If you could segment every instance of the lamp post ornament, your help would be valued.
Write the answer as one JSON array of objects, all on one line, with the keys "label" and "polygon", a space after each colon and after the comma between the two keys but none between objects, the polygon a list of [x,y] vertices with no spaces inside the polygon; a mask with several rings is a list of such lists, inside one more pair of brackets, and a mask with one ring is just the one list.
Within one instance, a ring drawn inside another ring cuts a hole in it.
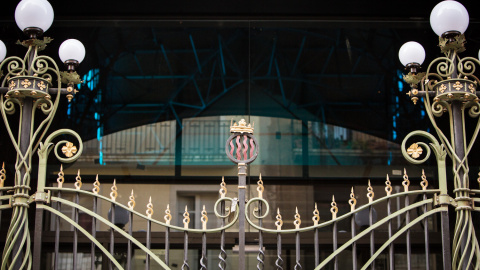
[{"label": "lamp post ornament", "polygon": [[[428,116],[437,134],[443,149],[434,149],[438,161],[442,159],[442,152],[447,154],[451,158],[453,165],[452,175],[454,179],[448,185],[454,187],[453,191],[447,189],[447,183],[441,181],[444,176],[439,168],[440,187],[442,191],[437,200],[438,204],[442,207],[454,206],[457,217],[455,226],[452,250],[453,250],[451,266],[455,269],[469,269],[476,260],[480,260],[480,251],[471,212],[474,207],[474,201],[470,197],[468,155],[471,151],[480,127],[480,118],[468,142],[465,126],[465,114],[468,110],[469,117],[476,118],[480,115],[480,107],[477,88],[480,81],[474,74],[480,63],[478,59],[471,57],[460,58],[459,54],[465,51],[466,40],[464,34],[469,22],[469,14],[463,5],[455,1],[443,1],[436,5],[430,14],[430,22],[433,30],[439,37],[439,46],[441,51],[445,56],[437,58],[430,63],[425,72],[420,73],[419,69],[425,58],[425,52],[422,46],[416,42],[407,42],[399,49],[399,58],[409,71],[404,80],[411,85],[411,90],[408,94],[415,104],[422,99]],[[435,119],[444,115],[448,115],[450,126],[449,132],[444,133],[437,124]],[[412,159],[418,158],[421,153],[420,145],[414,144],[407,150]],[[448,226],[448,212],[442,212],[442,217],[447,219],[446,226]],[[448,228],[442,228],[444,233],[448,233]],[[429,138],[426,134],[417,134]],[[451,259],[444,255],[444,259]],[[443,163],[445,158],[443,153]]]},{"label": "lamp post ornament", "polygon": [[[11,221],[2,255],[1,269],[29,269],[32,265],[32,254],[30,250],[31,237],[29,233],[28,206],[33,202],[37,204],[35,227],[42,226],[43,212],[38,206],[48,201],[49,195],[45,191],[46,157],[54,147],[56,156],[63,162],[71,162],[77,159],[83,150],[79,135],[73,131],[64,129],[55,132],[44,138],[56,112],[60,100],[60,96],[65,94],[70,102],[77,91],[73,88],[75,84],[81,83],[80,76],[74,71],[85,55],[85,49],[79,40],[70,39],[61,44],[59,51],[60,58],[66,65],[68,71],[61,72],[54,60],[50,57],[38,54],[53,41],[48,37],[40,39],[45,31],[51,26],[54,17],[53,8],[47,0],[22,0],[17,6],[15,13],[15,19],[18,26],[27,36],[26,40],[16,42],[28,49],[23,59],[13,55],[5,59],[7,53],[5,44],[0,40],[0,73],[1,85],[0,110],[9,136],[15,148],[17,155],[13,193],[10,203],[13,209]],[[31,171],[32,156],[36,151],[39,156],[39,168],[36,193],[31,194]],[[65,134],[74,135],[80,144],[78,148],[70,142],[64,141],[53,144],[52,140],[56,137]],[[34,236],[34,252],[33,257],[41,255],[38,248],[41,244],[41,229]],[[9,115],[19,114],[18,130],[15,134],[11,127]],[[45,116],[37,126],[34,121],[38,112]],[[66,158],[60,157],[58,149],[62,146]],[[62,89],[62,83],[68,87]],[[33,265],[35,269],[40,265]]]}]

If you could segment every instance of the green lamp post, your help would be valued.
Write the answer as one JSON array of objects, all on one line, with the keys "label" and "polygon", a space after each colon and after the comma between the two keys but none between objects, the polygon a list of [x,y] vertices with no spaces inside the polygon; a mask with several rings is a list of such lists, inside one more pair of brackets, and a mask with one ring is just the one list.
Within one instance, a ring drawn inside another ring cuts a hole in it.
[{"label": "green lamp post", "polygon": [[[47,0],[22,0],[17,6],[15,13],[15,19],[19,28],[27,35],[28,39],[17,43],[27,48],[27,52],[23,58],[13,56],[3,59],[7,55],[5,43],[0,42],[0,75],[1,83],[0,110],[9,136],[16,151],[15,176],[14,185],[10,187],[3,187],[0,191],[9,190],[14,191],[9,203],[12,208],[12,216],[11,221],[2,255],[1,269],[28,269],[32,268],[31,238],[28,227],[28,209],[31,203],[42,204],[48,200],[48,194],[44,192],[46,165],[46,157],[53,148],[53,139],[61,134],[69,134],[79,138],[78,134],[70,130],[61,130],[53,133],[44,139],[55,114],[62,94],[65,94],[70,101],[75,94],[74,85],[81,82],[80,78],[75,69],[85,56],[85,48],[78,40],[67,40],[60,46],[59,53],[61,59],[67,67],[67,71],[61,72],[54,60],[50,57],[38,54],[53,40],[47,37],[39,39],[51,26],[54,16],[53,8]],[[31,186],[32,157],[36,151],[39,155],[39,176],[37,180],[37,190],[32,193]],[[33,257],[40,256],[41,233],[34,235],[34,252]],[[18,130],[14,132],[10,124],[13,118],[9,117],[15,114],[19,116]],[[43,211],[37,208],[36,217],[36,224],[42,225]],[[55,152],[58,158],[58,147],[62,144],[56,143]],[[81,141],[80,146],[76,152],[82,152]],[[38,124],[34,120],[42,117]],[[62,88],[62,84],[66,84],[67,88]],[[34,269],[41,266],[33,265]],[[67,161],[74,160],[67,157]]]}]

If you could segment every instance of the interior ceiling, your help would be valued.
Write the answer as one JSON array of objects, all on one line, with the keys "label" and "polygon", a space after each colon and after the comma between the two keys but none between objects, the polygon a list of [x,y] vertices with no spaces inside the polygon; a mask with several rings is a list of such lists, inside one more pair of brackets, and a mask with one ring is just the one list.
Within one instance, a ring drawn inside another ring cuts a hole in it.
[{"label": "interior ceiling", "polygon": [[[58,125],[69,126],[76,130],[86,139],[96,137],[99,125],[105,134],[148,123],[175,119],[181,125],[183,118],[212,115],[257,115],[287,117],[308,121],[321,121],[363,131],[391,140],[394,132],[399,136],[425,124],[420,118],[420,106],[414,108],[398,86],[398,71],[402,69],[396,55],[400,46],[411,39],[418,40],[427,48],[427,59],[438,56],[435,34],[429,28],[427,19],[430,11],[437,1],[280,1],[95,1],[85,0],[74,5],[69,1],[51,1],[55,11],[56,21],[47,34],[59,41],[45,52],[55,55],[61,40],[74,37],[85,43],[87,56],[78,73],[87,74],[89,70],[98,69],[98,75],[86,79],[99,79],[92,87],[82,86],[67,115],[67,103],[62,104],[63,113],[58,113]],[[2,3],[1,15],[3,28],[0,39],[7,40],[7,49],[22,36],[12,20],[16,1]],[[468,35],[479,29],[478,20],[471,14],[471,26],[467,32],[468,45],[478,49],[479,42]],[[474,1],[463,3],[471,11]]]}]

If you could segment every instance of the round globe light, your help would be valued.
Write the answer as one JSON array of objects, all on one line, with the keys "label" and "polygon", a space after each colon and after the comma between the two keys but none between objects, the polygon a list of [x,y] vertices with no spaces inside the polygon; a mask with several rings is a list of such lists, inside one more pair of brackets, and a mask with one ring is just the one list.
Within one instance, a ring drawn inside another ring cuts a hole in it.
[{"label": "round globe light", "polygon": [[422,45],[417,42],[411,41],[406,43],[400,48],[399,53],[399,58],[401,63],[405,66],[409,64],[416,64],[420,65],[424,62],[425,58],[425,51]]},{"label": "round globe light", "polygon": [[47,31],[52,24],[54,16],[53,8],[50,3],[46,0],[22,0],[17,6],[15,12],[15,20],[18,26],[22,31],[29,27],[36,28],[40,28],[43,32]]},{"label": "round globe light", "polygon": [[59,49],[59,56],[62,62],[64,62],[64,63],[69,60],[77,61],[78,63],[82,62],[85,56],[85,48],[83,44],[79,41],[75,39],[69,39],[64,41],[61,45]]},{"label": "round globe light", "polygon": [[463,34],[467,28],[469,23],[469,17],[468,12],[464,6],[458,2],[449,0],[450,1],[443,1],[437,4],[432,11],[430,17],[430,23],[432,28],[435,33],[439,36],[449,31],[455,31],[459,32]]},{"label": "round globe light", "polygon": [[1,62],[5,59],[7,50],[6,51],[6,47],[4,43],[0,40],[0,62]]}]

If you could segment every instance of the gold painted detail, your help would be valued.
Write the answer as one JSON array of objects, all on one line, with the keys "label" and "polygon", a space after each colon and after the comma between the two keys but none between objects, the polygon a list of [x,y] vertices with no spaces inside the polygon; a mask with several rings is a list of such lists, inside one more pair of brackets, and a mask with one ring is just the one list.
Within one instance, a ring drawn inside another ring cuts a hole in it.
[{"label": "gold painted detail", "polygon": [[96,176],[96,180],[93,184],[94,188],[93,187],[92,191],[94,194],[98,194],[100,190],[100,183],[98,179],[98,173]]},{"label": "gold painted detail", "polygon": [[147,208],[146,213],[148,218],[151,218],[152,217],[154,212],[153,207],[152,199],[150,195],[149,199],[149,203],[147,204]]},{"label": "gold painted detail", "polygon": [[296,206],[296,213],[294,217],[295,219],[293,223],[294,223],[296,229],[299,229],[301,224],[301,218],[299,212],[298,214],[298,209]]},{"label": "gold painted detail", "polygon": [[392,192],[392,188],[390,178],[389,180],[389,176],[387,173],[386,180],[385,185],[386,185],[385,189],[387,196],[390,196]]},{"label": "gold painted detail", "polygon": [[207,230],[207,226],[208,218],[207,213],[205,209],[205,205],[203,205],[203,209],[201,213],[202,217],[201,216],[202,228],[203,230]]},{"label": "gold painted detail", "polygon": [[374,192],[372,187],[371,184],[370,180],[368,180],[367,195],[369,202],[370,203],[372,203],[374,198]]},{"label": "gold painted detail", "polygon": [[189,226],[190,219],[187,206],[185,206],[185,211],[183,215],[184,219],[183,220],[184,228],[187,229],[188,229],[188,224]]},{"label": "gold painted detail", "polygon": [[6,174],[5,165],[3,162],[2,169],[0,171],[0,188],[3,187],[4,187],[4,182],[6,178]]},{"label": "gold painted detail", "polygon": [[421,177],[422,181],[420,183],[421,187],[422,185],[422,190],[426,190],[428,186],[428,181],[427,181],[425,173],[423,169],[422,170],[422,175]]},{"label": "gold painted detail", "polygon": [[60,170],[58,174],[57,182],[58,184],[58,188],[62,188],[63,187],[64,179],[63,165],[61,165]]},{"label": "gold painted detail", "polygon": [[445,37],[439,36],[439,46],[441,50],[442,53],[446,53],[452,50],[458,53],[460,53],[466,50],[465,47],[466,39],[463,33],[462,35],[455,36],[452,41],[452,39],[448,37]]},{"label": "gold painted detail", "polygon": [[23,79],[25,80],[21,82],[21,85],[25,88],[27,88],[33,84],[27,79]]},{"label": "gold painted detail", "polygon": [[254,123],[253,125],[249,124],[246,123],[245,119],[241,119],[238,123],[233,123],[233,118],[231,121],[230,132],[233,133],[246,133],[253,134],[254,128]]},{"label": "gold painted detail", "polygon": [[264,187],[263,182],[261,175],[260,173],[259,177],[259,181],[258,179],[257,183],[258,187],[257,185],[258,196],[259,198],[263,198]]},{"label": "gold painted detail", "polygon": [[80,174],[80,170],[79,169],[76,177],[76,183],[75,181],[74,185],[77,190],[80,190],[82,186],[82,183]]},{"label": "gold painted detail", "polygon": [[114,201],[116,201],[116,199],[118,195],[116,183],[116,182],[115,178],[113,184],[111,188],[110,198]]},{"label": "gold painted detail", "polygon": [[416,85],[425,77],[426,73],[424,72],[419,73],[415,73],[409,72],[409,73],[403,76],[404,81],[411,85],[411,86],[415,86]]},{"label": "gold painted detail", "polygon": [[448,87],[444,84],[443,84],[437,89],[442,93],[444,93],[447,88]]},{"label": "gold painted detail", "polygon": [[319,212],[317,207],[317,203],[315,203],[315,208],[313,212],[313,216],[312,219],[314,223],[314,225],[318,225],[320,220],[320,217]]},{"label": "gold painted detail", "polygon": [[354,211],[356,206],[357,201],[355,197],[354,190],[353,186],[351,189],[350,198],[348,202],[349,203],[351,207],[351,211]]},{"label": "gold painted detail", "polygon": [[476,90],[476,88],[474,84],[469,84],[469,86],[468,87],[471,93],[475,94]]},{"label": "gold painted detail", "polygon": [[281,216],[279,208],[277,208],[277,212],[275,225],[276,225],[278,231],[279,229],[279,232],[282,228],[283,223],[282,216]]},{"label": "gold painted detail", "polygon": [[69,158],[73,156],[77,151],[77,147],[72,143],[71,142],[67,142],[65,146],[62,147],[62,151],[65,156]]},{"label": "gold painted detail", "polygon": [[171,212],[169,206],[169,204],[167,204],[167,209],[165,210],[165,214],[164,219],[167,225],[170,225],[172,217]]},{"label": "gold painted detail", "polygon": [[423,149],[417,143],[413,143],[407,150],[407,154],[411,156],[412,158],[417,159],[423,153]]},{"label": "gold painted detail", "polygon": [[45,85],[44,81],[40,81],[37,85],[39,89],[43,91],[47,86]]},{"label": "gold painted detail", "polygon": [[457,80],[453,86],[453,88],[454,88],[458,91],[462,89],[463,87],[463,85],[458,81]]},{"label": "gold painted detail", "polygon": [[331,207],[330,211],[332,214],[332,219],[336,219],[337,217],[338,210],[337,203],[336,204],[334,196],[333,194],[332,199]]},{"label": "gold painted detail", "polygon": [[136,204],[134,194],[134,192],[132,188],[131,195],[129,196],[129,200],[128,205],[129,209],[133,210]]},{"label": "gold painted detail", "polygon": [[227,192],[226,184],[224,180],[224,178],[222,175],[222,181],[220,185],[220,188],[219,193],[222,199],[223,198],[226,196]]},{"label": "gold painted detail", "polygon": [[9,85],[9,90],[14,90],[12,89],[16,88],[16,84],[15,81],[12,80]]},{"label": "gold painted detail", "polygon": [[477,181],[479,184],[479,189],[480,187],[480,172],[478,173],[479,177],[478,176]]},{"label": "gold painted detail", "polygon": [[404,181],[402,183],[405,192],[408,192],[409,187],[410,183],[410,182],[408,178],[408,176],[406,172],[406,170],[404,167],[404,175],[403,177]]}]

